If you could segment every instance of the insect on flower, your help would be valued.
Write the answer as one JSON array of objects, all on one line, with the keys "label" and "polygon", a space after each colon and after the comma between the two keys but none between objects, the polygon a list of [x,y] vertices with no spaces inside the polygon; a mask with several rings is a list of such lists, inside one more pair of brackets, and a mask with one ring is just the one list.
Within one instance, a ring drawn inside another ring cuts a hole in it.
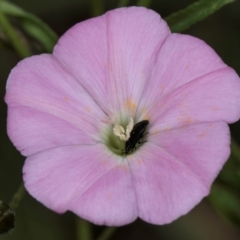
[{"label": "insect on flower", "polygon": [[131,132],[130,133],[130,138],[126,141],[125,148],[125,154],[128,154],[129,152],[134,150],[137,143],[143,143],[139,141],[143,138],[144,135],[143,135],[149,122],[148,120],[144,120],[135,124]]}]

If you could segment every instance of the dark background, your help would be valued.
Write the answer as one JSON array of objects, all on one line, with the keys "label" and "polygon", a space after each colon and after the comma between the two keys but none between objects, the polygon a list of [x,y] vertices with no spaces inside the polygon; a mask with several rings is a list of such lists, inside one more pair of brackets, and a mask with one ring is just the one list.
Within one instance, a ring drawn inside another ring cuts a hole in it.
[{"label": "dark background", "polygon": [[[111,238],[117,240],[123,239],[127,240],[156,239],[168,239],[173,240],[177,239],[190,240],[235,240],[240,239],[240,229],[239,225],[234,225],[221,217],[211,206],[208,201],[205,199],[187,215],[182,217],[170,224],[162,226],[155,226],[139,220],[129,225],[119,228]],[[11,234],[5,235],[0,238],[4,240],[77,240],[76,227],[76,216],[69,212],[63,215],[59,215],[47,209],[27,194],[21,202],[16,214],[16,228]],[[190,28],[186,33],[195,36],[204,40],[220,55],[224,62],[235,69],[240,76],[240,1],[237,1],[224,7],[203,21]],[[0,148],[0,199],[6,203],[10,202],[13,195],[21,182],[22,176],[21,170],[25,159],[14,148],[8,138],[6,132],[6,117],[7,109],[3,100],[5,92],[5,86],[6,80],[10,71],[17,63],[20,59],[11,48],[6,48],[0,47],[0,109],[1,113],[0,118],[0,135],[1,139]],[[78,22],[91,17],[91,1],[83,0],[12,0],[12,2],[29,12],[34,14],[49,24],[52,29],[60,36],[73,25]],[[190,0],[175,1],[173,0],[152,0],[150,7],[159,13],[162,17],[166,17],[173,12],[181,9],[194,2]],[[238,123],[231,126],[232,135],[240,142],[239,127]],[[116,7],[118,1],[105,0],[104,3],[105,10],[109,10]],[[96,236],[102,231],[102,227],[94,226],[93,231]],[[130,5],[134,5],[135,1],[130,1]]]}]

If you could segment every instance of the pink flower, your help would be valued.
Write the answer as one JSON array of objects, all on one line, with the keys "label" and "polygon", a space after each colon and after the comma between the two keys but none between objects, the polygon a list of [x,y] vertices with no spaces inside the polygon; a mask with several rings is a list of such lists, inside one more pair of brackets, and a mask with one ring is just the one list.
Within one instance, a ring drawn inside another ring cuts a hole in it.
[{"label": "pink flower", "polygon": [[[214,51],[202,41],[191,36],[171,33],[165,21],[155,12],[139,7],[131,7],[112,10],[101,16],[77,24],[64,34],[56,45],[52,55],[47,54],[31,57],[22,61],[12,70],[7,83],[7,91],[5,99],[8,105],[8,134],[17,149],[27,158],[23,170],[23,176],[26,188],[32,196],[49,208],[59,213],[69,210],[96,224],[114,225],[118,226],[132,222],[138,217],[150,223],[159,224],[169,223],[189,211],[209,193],[210,187],[229,155],[230,136],[227,123],[233,123],[240,118],[240,81],[234,70],[224,64]],[[125,154],[125,144],[131,134],[133,125],[143,120],[149,121],[143,137],[139,137],[142,143],[132,147],[129,153]]]}]

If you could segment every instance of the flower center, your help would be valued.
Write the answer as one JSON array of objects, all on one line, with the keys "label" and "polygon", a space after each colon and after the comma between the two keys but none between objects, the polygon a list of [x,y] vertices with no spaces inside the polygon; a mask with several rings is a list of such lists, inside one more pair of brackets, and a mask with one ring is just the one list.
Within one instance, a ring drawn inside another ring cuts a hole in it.
[{"label": "flower center", "polygon": [[120,138],[120,140],[126,141],[130,138],[130,134],[133,128],[134,124],[134,122],[132,118],[130,118],[130,121],[126,128],[126,130],[120,125],[115,125],[113,129],[113,133]]},{"label": "flower center", "polygon": [[144,120],[139,122],[134,125],[134,121],[131,117],[130,120],[127,126],[125,127],[119,124],[115,124],[113,128],[111,129],[110,130],[107,141],[107,145],[111,151],[112,150],[115,153],[122,156],[130,154],[136,150],[140,144],[141,144],[147,141],[142,141],[146,134],[144,134],[145,131],[149,122],[148,120]]}]

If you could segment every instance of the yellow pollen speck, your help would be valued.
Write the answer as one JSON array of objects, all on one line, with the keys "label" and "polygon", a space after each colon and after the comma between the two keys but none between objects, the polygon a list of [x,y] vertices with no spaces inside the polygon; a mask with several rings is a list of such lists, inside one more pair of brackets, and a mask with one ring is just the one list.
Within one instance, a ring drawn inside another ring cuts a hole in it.
[{"label": "yellow pollen speck", "polygon": [[179,121],[181,121],[183,118],[183,116],[178,116],[177,119]]},{"label": "yellow pollen speck", "polygon": [[151,134],[156,135],[160,133],[160,130],[159,129],[155,129],[157,130],[153,130],[155,131]]},{"label": "yellow pollen speck", "polygon": [[87,122],[87,120],[86,119],[82,117],[81,119],[82,121]]},{"label": "yellow pollen speck", "polygon": [[176,118],[178,119],[177,120],[185,123],[186,124],[191,124],[192,122],[192,118],[190,117],[180,116]]},{"label": "yellow pollen speck", "polygon": [[109,165],[109,161],[104,160],[102,163],[104,164],[102,165],[108,166]]},{"label": "yellow pollen speck", "polygon": [[141,160],[137,160],[137,164],[140,166],[142,163],[142,161]]},{"label": "yellow pollen speck", "polygon": [[186,103],[182,102],[183,103],[179,103],[178,106],[181,107],[185,107],[186,105]]},{"label": "yellow pollen speck", "polygon": [[160,178],[162,178],[162,174],[158,173],[157,176]]},{"label": "yellow pollen speck", "polygon": [[215,106],[217,107],[213,107],[212,110],[214,112],[218,111],[219,109],[219,107]]},{"label": "yellow pollen speck", "polygon": [[92,108],[88,107],[84,108],[87,110],[85,111],[92,112]]},{"label": "yellow pollen speck", "polygon": [[125,172],[128,172],[129,170],[128,166],[125,164],[119,164],[117,167],[121,169]]},{"label": "yellow pollen speck", "polygon": [[113,198],[112,193],[107,193],[106,197],[110,204],[111,203],[113,202]]},{"label": "yellow pollen speck", "polygon": [[68,98],[66,97],[63,98],[64,101],[68,101]]},{"label": "yellow pollen speck", "polygon": [[[111,64],[105,64],[105,68],[110,71],[112,71],[112,67]],[[110,77],[110,79],[111,79],[111,78]]]},{"label": "yellow pollen speck", "polygon": [[131,100],[127,100],[126,103],[126,107],[130,110],[135,110],[136,108],[136,103],[135,102]]},{"label": "yellow pollen speck", "polygon": [[126,172],[130,171],[129,170],[127,166],[125,165],[124,164],[123,170]]},{"label": "yellow pollen speck", "polygon": [[202,138],[206,136],[206,132],[204,132],[200,134],[200,138]]},{"label": "yellow pollen speck", "polygon": [[192,122],[192,118],[190,117],[188,117],[185,122],[188,124],[191,124]]},{"label": "yellow pollen speck", "polygon": [[147,113],[146,113],[143,118],[145,120],[151,121],[150,120],[150,115]]}]

